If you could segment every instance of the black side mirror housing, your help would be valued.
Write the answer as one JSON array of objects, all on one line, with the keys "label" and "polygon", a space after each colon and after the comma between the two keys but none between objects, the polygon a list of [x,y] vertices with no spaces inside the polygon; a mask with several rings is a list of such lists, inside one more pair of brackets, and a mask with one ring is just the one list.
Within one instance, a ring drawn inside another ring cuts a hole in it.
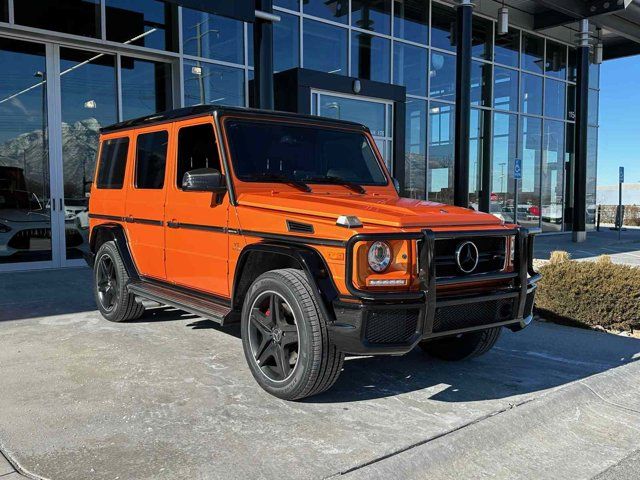
[{"label": "black side mirror housing", "polygon": [[222,175],[220,171],[210,168],[201,168],[185,172],[182,182],[182,189],[185,191],[223,193],[226,189],[226,185],[224,175]]}]

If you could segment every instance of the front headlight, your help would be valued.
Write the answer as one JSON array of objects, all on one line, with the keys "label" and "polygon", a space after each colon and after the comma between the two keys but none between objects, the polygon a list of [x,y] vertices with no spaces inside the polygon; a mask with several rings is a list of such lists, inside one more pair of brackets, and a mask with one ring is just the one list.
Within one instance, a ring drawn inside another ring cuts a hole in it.
[{"label": "front headlight", "polygon": [[391,249],[388,243],[381,241],[376,241],[370,246],[367,257],[370,268],[376,273],[380,273],[386,270],[390,264],[391,260]]}]

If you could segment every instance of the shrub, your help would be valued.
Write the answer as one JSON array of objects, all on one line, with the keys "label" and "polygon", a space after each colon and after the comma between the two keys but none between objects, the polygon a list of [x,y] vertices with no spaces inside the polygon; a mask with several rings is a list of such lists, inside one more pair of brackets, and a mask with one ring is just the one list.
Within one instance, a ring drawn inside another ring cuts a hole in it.
[{"label": "shrub", "polygon": [[607,329],[630,331],[640,329],[640,268],[612,263],[609,257],[602,257],[594,262],[569,260],[568,256],[557,254],[554,260],[539,268],[542,275],[536,296],[536,308],[540,315],[551,320],[576,326],[589,327],[601,326]]}]

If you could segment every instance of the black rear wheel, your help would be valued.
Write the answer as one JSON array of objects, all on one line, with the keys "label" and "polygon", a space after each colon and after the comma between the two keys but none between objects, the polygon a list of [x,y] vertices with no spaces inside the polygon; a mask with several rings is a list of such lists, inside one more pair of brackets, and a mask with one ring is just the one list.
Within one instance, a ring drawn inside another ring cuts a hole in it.
[{"label": "black rear wheel", "polygon": [[482,355],[490,350],[496,344],[501,332],[501,327],[498,327],[480,331],[461,334],[457,336],[447,337],[440,339],[421,341],[420,346],[425,353],[431,356],[442,360],[453,361],[458,361]]}]

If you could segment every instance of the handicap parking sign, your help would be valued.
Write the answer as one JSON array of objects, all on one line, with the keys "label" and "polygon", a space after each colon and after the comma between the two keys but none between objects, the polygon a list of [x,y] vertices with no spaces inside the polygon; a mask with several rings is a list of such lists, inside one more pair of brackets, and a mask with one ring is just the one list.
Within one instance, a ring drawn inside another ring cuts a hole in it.
[{"label": "handicap parking sign", "polygon": [[521,179],[522,177],[522,160],[516,158],[514,162],[514,169],[513,173],[514,179]]}]

